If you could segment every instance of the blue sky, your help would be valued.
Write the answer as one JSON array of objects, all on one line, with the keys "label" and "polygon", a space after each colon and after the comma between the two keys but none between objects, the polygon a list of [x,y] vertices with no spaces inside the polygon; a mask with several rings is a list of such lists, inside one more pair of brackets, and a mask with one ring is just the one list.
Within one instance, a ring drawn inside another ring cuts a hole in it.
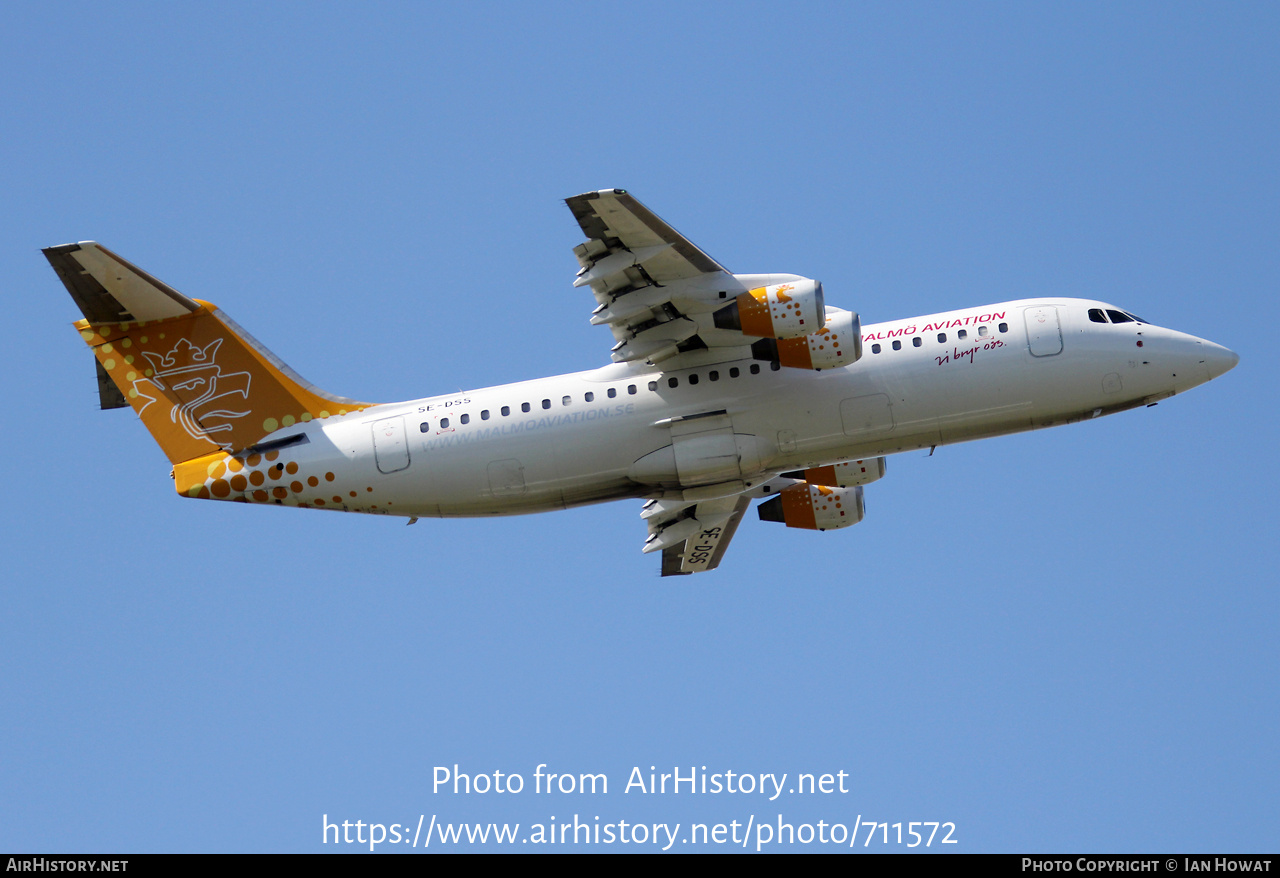
[{"label": "blue sky", "polygon": [[[0,639],[0,849],[34,851],[322,851],[322,816],[367,822],[584,820],[669,822],[954,821],[959,851],[1233,851],[1277,848],[1278,691],[1274,337],[1280,272],[1280,15],[1273,4],[650,4],[623,10],[597,4],[11,4],[0,13],[1,259],[22,370],[5,425],[5,634]],[[130,412],[97,412],[91,357],[68,324],[79,316],[38,248],[94,238],[189,295],[214,301],[313,383],[362,400],[405,399],[603,365],[613,339],[586,321],[593,302],[571,284],[580,234],[561,198],[602,187],[625,187],[732,271],[790,271],[823,280],[828,300],[873,322],[1036,295],[1093,296],[1237,350],[1242,363],[1224,378],[1153,407],[1070,427],[893,457],[857,528],[816,535],[748,519],[716,574],[660,581],[633,502],[506,520],[419,522],[185,501],[173,494],[166,461]],[[758,795],[646,796],[621,792],[633,766],[755,773],[848,772],[850,793],[763,801]],[[596,796],[433,794],[434,765],[474,772],[605,772],[611,792]]]}]

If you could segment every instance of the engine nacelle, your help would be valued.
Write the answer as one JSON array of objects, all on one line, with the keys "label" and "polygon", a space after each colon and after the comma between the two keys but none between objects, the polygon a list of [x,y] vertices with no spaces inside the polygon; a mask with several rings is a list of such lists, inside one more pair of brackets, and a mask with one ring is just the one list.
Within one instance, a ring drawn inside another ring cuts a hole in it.
[{"label": "engine nacelle", "polygon": [[784,366],[817,370],[840,367],[856,362],[862,355],[860,318],[857,313],[828,307],[826,324],[820,331],[801,338],[777,340],[777,360]]},{"label": "engine nacelle", "polygon": [[787,473],[783,476],[804,480],[810,484],[831,487],[853,487],[869,484],[883,477],[886,470],[885,457],[851,461]]},{"label": "engine nacelle", "polygon": [[864,517],[865,511],[862,486],[848,488],[813,485],[803,482],[783,489],[778,495],[758,505],[757,509],[760,520],[783,522],[787,527],[823,530],[838,529],[858,523]]},{"label": "engine nacelle", "polygon": [[827,324],[822,284],[809,278],[754,289],[738,295],[735,301],[715,313],[713,318],[716,328],[738,330],[747,335],[765,338],[787,339],[799,338],[821,330]]}]

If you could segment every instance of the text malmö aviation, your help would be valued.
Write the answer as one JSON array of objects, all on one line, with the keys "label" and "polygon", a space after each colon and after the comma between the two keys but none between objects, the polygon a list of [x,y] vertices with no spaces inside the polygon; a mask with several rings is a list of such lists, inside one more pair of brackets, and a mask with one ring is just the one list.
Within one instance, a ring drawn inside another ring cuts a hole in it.
[{"label": "text malm\u00f6 aviation", "polygon": [[866,326],[855,313],[826,304],[821,283],[792,274],[732,274],[623,190],[583,193],[566,201],[588,240],[573,249],[581,268],[574,283],[596,298],[590,321],[612,332],[611,365],[588,371],[406,402],[374,404],[333,396],[304,381],[213,304],[187,297],[92,241],[53,247],[43,251],[85,317],[74,325],[94,352],[102,408],[132,407],[172,463],[176,489],[182,496],[410,517],[482,516],[539,512],[623,498],[644,499],[645,552],[661,552],[663,576],[716,568],[753,498],[762,520],[819,531],[847,527],[864,517],[863,486],[883,477],[888,454],[1072,422],[1154,403],[1219,376],[1236,365],[1238,355],[1215,343],[1154,325],[1104,302],[1058,297],[1020,300]]}]

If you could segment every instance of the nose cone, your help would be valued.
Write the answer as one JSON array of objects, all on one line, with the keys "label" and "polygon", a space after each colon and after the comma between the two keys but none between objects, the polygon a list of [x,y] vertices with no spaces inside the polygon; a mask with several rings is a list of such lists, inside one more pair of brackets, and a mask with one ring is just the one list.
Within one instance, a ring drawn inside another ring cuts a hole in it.
[{"label": "nose cone", "polygon": [[1239,358],[1238,354],[1220,345],[1206,341],[1202,345],[1202,359],[1208,374],[1209,381],[1225,373],[1238,364]]}]

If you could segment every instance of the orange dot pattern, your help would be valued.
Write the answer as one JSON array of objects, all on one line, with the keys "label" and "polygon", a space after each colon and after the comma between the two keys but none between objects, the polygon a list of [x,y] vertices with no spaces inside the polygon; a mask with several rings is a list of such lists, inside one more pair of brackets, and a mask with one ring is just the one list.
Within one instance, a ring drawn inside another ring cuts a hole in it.
[{"label": "orange dot pattern", "polygon": [[[73,324],[106,373],[138,415],[171,462],[176,464],[217,453],[220,444],[247,448],[281,427],[360,411],[371,404],[325,396],[281,370],[272,357],[255,340],[240,336],[214,305],[196,300],[201,307],[188,314],[156,321],[90,324],[86,319]],[[216,386],[222,395],[209,398],[208,387]]]},{"label": "orange dot pattern", "polygon": [[856,510],[856,488],[829,487],[802,482],[783,489],[780,493],[784,522],[789,527],[822,530],[840,528],[856,523],[860,520],[857,514],[849,515],[850,511]]},{"label": "orange dot pattern", "polygon": [[209,499],[364,512],[387,512],[393,502],[383,500],[379,504],[377,492],[369,485],[347,484],[333,471],[310,466],[304,461],[284,459],[278,450],[262,454],[230,454],[219,452],[176,465],[174,469],[175,486],[181,495],[199,499]]},{"label": "orange dot pattern", "polygon": [[849,461],[826,466],[806,469],[804,473],[804,479],[811,484],[832,487],[851,487],[868,484],[878,479],[883,469],[875,464],[876,459]]},{"label": "orange dot pattern", "polygon": [[748,335],[781,339],[798,337],[813,331],[814,327],[821,325],[816,284],[807,280],[804,284],[785,283],[754,289],[739,295],[736,300],[738,305],[741,331]]}]

